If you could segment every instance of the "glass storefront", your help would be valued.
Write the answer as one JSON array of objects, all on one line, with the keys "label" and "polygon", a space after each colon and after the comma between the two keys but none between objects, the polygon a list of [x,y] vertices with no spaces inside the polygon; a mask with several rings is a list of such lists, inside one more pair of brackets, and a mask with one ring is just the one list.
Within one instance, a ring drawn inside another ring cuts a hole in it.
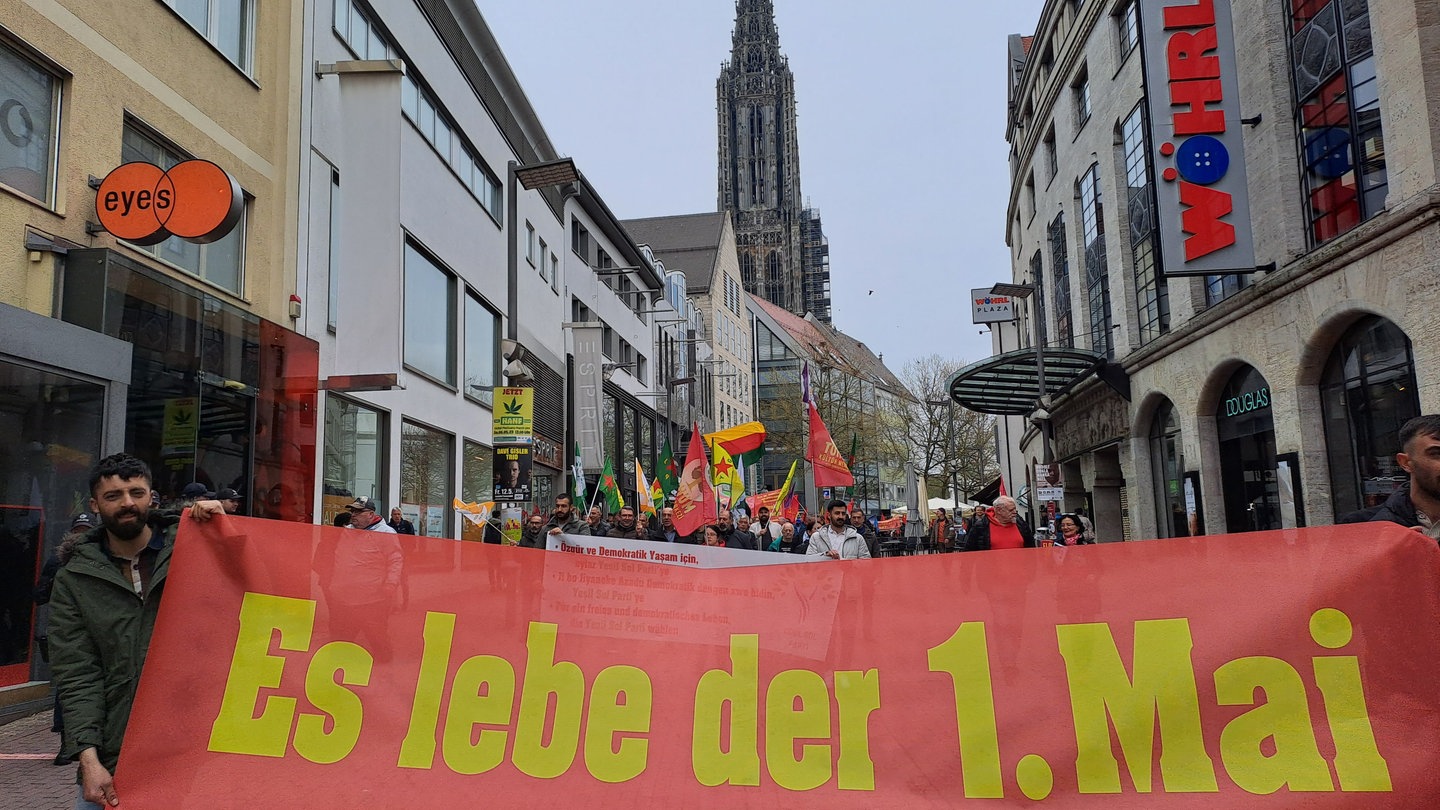
[{"label": "glass storefront", "polygon": [[1278,529],[1282,527],[1280,490],[1273,418],[1268,381],[1252,367],[1244,366],[1234,374],[1223,390],[1216,416],[1227,531],[1231,533]]},{"label": "glass storefront", "polygon": [[433,537],[452,537],[452,494],[454,490],[454,436],[406,420],[402,424],[399,466],[400,474],[400,508],[417,516],[419,520],[414,520],[417,535]]},{"label": "glass storefront", "polygon": [[[354,401],[334,394],[327,394],[325,407],[324,460],[321,512],[321,523],[327,525],[357,497],[368,496],[380,503],[385,510],[387,520],[390,505],[386,504],[385,479],[385,449],[388,445],[385,414]],[[415,516],[407,514],[406,518],[414,522]]]},{"label": "glass storefront", "polygon": [[[463,446],[460,499],[469,503],[478,503],[490,501],[493,497],[493,449],[476,441],[464,439]],[[460,524],[462,540],[477,542],[483,541],[483,528],[469,520],[461,519]]]},{"label": "glass storefront", "polygon": [[186,484],[196,480],[214,491],[227,486],[242,492],[241,513],[309,523],[313,518],[318,343],[107,249],[72,250],[67,256],[62,295],[61,319],[131,343],[133,351],[127,406],[125,449],[150,464],[162,502],[173,501]]},{"label": "glass storefront", "polygon": [[1396,461],[1399,428],[1409,419],[1420,414],[1411,343],[1395,324],[1379,316],[1369,316],[1356,323],[1340,338],[1327,363],[1320,386],[1335,517],[1382,503],[1395,489],[1408,485],[1408,477]]},{"label": "glass storefront", "polygon": [[74,514],[89,509],[88,474],[102,452],[105,386],[9,361],[0,361],[0,686],[29,681],[35,604],[31,597],[38,570],[66,532]]}]

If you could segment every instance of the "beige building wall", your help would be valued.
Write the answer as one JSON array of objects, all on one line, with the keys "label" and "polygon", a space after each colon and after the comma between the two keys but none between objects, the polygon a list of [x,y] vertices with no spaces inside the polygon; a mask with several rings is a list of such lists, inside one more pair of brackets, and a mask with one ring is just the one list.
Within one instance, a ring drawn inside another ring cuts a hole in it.
[{"label": "beige building wall", "polygon": [[[297,117],[302,3],[256,1],[252,69],[241,70],[163,1],[107,2],[100,0],[15,0],[0,18],[0,36],[7,46],[28,53],[63,80],[54,199],[36,200],[0,183],[0,300],[46,316],[56,315],[55,287],[63,260],[58,253],[25,251],[27,233],[35,233],[64,246],[109,247],[271,321],[288,324],[288,298],[294,287],[296,148],[291,123]],[[102,233],[88,234],[87,224],[96,220],[90,177],[102,178],[121,162],[122,127],[127,116],[142,122],[185,153],[214,161],[235,177],[249,198],[243,284],[238,294],[211,284]]]},{"label": "beige building wall", "polygon": [[[710,363],[710,369],[719,379],[714,380],[716,428],[723,429],[754,420],[752,329],[747,321],[745,295],[741,279],[733,223],[728,214],[724,219],[724,225],[708,293],[697,297],[697,302],[703,308],[710,333],[709,344],[718,363]],[[727,305],[726,286],[730,289],[729,301],[733,306]]]}]

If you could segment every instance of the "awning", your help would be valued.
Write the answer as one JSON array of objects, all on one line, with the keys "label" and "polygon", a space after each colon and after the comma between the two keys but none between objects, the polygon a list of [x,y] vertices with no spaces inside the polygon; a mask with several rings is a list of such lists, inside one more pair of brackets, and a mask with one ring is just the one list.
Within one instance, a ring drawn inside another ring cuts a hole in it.
[{"label": "awning", "polygon": [[[950,378],[948,388],[952,400],[966,409],[986,414],[1024,416],[1036,410],[1038,395],[1037,355],[1034,349],[1022,349],[991,357],[965,367]],[[1053,398],[1065,393],[1091,373],[1100,369],[1106,362],[1104,356],[1086,350],[1068,349],[1046,349],[1043,353],[1046,395]]]}]

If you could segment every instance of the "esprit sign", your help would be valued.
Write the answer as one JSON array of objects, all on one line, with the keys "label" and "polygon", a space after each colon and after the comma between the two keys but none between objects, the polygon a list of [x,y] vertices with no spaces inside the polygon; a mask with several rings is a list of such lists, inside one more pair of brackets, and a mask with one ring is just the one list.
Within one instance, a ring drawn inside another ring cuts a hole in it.
[{"label": "esprit sign", "polygon": [[1230,1],[1218,0],[1140,0],[1142,41],[1153,161],[1161,169],[1156,194],[1164,274],[1176,276],[1253,272],[1255,263],[1250,220]]},{"label": "esprit sign", "polygon": [[988,289],[982,288],[971,290],[972,312],[972,322],[977,324],[990,323],[1010,322],[1016,320],[1016,313],[1014,300],[1011,296],[992,295]]},{"label": "esprit sign", "polygon": [[226,236],[240,220],[244,198],[238,182],[218,165],[206,160],[186,160],[166,170],[146,162],[126,163],[110,172],[102,182],[96,194],[96,214],[107,231],[118,238],[142,245],[157,244],[173,236],[201,244],[214,242]]}]

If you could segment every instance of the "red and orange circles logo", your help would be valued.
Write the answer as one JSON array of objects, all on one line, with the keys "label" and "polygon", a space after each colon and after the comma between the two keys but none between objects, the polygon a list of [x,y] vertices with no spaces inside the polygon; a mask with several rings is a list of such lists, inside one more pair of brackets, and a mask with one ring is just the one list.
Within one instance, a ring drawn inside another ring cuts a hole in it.
[{"label": "red and orange circles logo", "polygon": [[96,210],[100,222],[109,233],[121,239],[143,245],[157,244],[172,236],[202,244],[214,242],[224,237],[238,224],[243,208],[243,196],[238,182],[220,167],[210,161],[193,159],[176,164],[167,171],[147,162],[134,162],[123,164],[108,174],[97,191]]}]

